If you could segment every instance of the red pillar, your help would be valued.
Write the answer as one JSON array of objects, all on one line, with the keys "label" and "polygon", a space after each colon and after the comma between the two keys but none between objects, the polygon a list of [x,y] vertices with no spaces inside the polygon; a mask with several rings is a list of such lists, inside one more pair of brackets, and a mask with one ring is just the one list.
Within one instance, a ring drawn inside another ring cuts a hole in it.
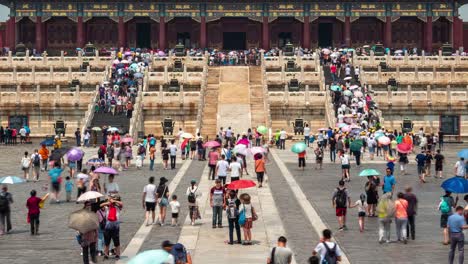
[{"label": "red pillar", "polygon": [[351,47],[351,26],[350,17],[346,15],[345,20],[344,37],[344,41],[346,46],[349,47]]},{"label": "red pillar", "polygon": [[118,41],[119,49],[121,48],[125,48],[126,46],[126,35],[124,19],[123,17],[119,17],[118,20]]},{"label": "red pillar", "polygon": [[165,19],[164,17],[160,17],[159,28],[159,49],[163,50],[166,49],[166,28]]},{"label": "red pillar", "polygon": [[10,20],[9,18],[7,26],[8,28],[8,44],[7,44],[12,52],[15,48],[16,44],[16,24],[15,17],[10,17]]},{"label": "red pillar", "polygon": [[35,32],[35,37],[36,35],[35,42],[35,47],[37,52],[40,53],[43,51],[43,34],[42,21],[42,17],[38,17],[40,16],[36,17]]},{"label": "red pillar", "polygon": [[427,17],[427,23],[426,21],[425,25],[424,40],[425,38],[424,45],[424,50],[427,52],[432,52],[433,34],[433,24],[432,17]]},{"label": "red pillar", "polygon": [[79,16],[77,19],[77,47],[82,48],[84,48],[85,44],[84,30],[84,26],[83,17]]},{"label": "red pillar", "polygon": [[463,27],[462,20],[457,17],[453,17],[452,28],[453,48],[458,50],[459,48],[463,46],[462,39],[463,41]]},{"label": "red pillar", "polygon": [[310,34],[310,17],[308,16],[304,16],[303,34],[303,48],[310,49],[310,41],[311,43]]},{"label": "red pillar", "polygon": [[205,49],[207,46],[207,41],[206,24],[206,18],[205,16],[201,16],[200,19],[200,45],[199,43],[200,48]]},{"label": "red pillar", "polygon": [[392,17],[388,16],[386,18],[384,30],[384,46],[390,48],[392,45],[392,23],[391,18]]},{"label": "red pillar", "polygon": [[265,50],[269,50],[270,41],[269,38],[269,24],[268,17],[264,16],[263,18],[262,27],[262,48]]}]

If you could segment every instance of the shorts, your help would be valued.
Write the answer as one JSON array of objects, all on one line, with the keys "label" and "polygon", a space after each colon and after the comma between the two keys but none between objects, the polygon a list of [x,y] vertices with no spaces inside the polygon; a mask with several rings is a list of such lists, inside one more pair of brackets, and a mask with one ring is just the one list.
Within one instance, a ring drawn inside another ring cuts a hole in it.
[{"label": "shorts", "polygon": [[160,207],[167,207],[169,203],[167,198],[162,198],[159,203]]},{"label": "shorts", "polygon": [[446,214],[442,214],[440,218],[440,227],[443,228],[447,228],[447,225],[448,219],[450,215]]},{"label": "shorts", "polygon": [[358,217],[365,217],[366,215],[366,213],[364,212],[359,212],[358,215]]},{"label": "shorts", "polygon": [[419,166],[418,164],[417,169],[418,174],[423,174],[424,172],[424,166]]},{"label": "shorts", "polygon": [[177,219],[179,215],[179,213],[172,213],[172,218]]},{"label": "shorts", "polygon": [[443,168],[442,164],[438,165],[437,163],[435,166],[435,170],[438,171],[443,171]]},{"label": "shorts", "polygon": [[116,247],[120,246],[120,243],[119,228],[115,228],[111,229],[105,229],[104,232],[104,242],[105,246],[109,246],[112,240],[114,247]]},{"label": "shorts", "polygon": [[22,170],[25,171],[29,171],[30,168],[28,167],[22,167]]},{"label": "shorts", "polygon": [[298,158],[299,166],[300,167],[305,167],[305,158]]},{"label": "shorts", "polygon": [[58,192],[60,191],[60,183],[56,182],[51,184],[52,188],[53,191]]},{"label": "shorts", "polygon": [[264,172],[256,172],[257,176],[258,183],[259,182],[263,182]]},{"label": "shorts", "polygon": [[375,153],[375,147],[369,147],[369,152],[371,153]]},{"label": "shorts", "polygon": [[246,220],[244,224],[244,225],[241,226],[246,229],[251,229],[253,226],[253,222],[252,218],[246,218]]},{"label": "shorts", "polygon": [[342,165],[342,169],[349,169],[350,167],[350,165],[348,164],[344,165]]},{"label": "shorts", "polygon": [[153,212],[155,211],[156,203],[154,202],[145,202],[146,211],[153,211]]},{"label": "shorts", "polygon": [[236,181],[240,179],[239,177],[231,177],[231,182]]},{"label": "shorts", "polygon": [[336,216],[346,216],[347,209],[346,207],[344,208],[336,208]]}]

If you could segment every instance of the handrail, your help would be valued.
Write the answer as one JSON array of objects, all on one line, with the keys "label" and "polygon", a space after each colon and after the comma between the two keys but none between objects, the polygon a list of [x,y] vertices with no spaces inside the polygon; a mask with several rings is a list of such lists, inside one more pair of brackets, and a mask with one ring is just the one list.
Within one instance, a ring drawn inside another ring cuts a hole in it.
[{"label": "handrail", "polygon": [[198,105],[197,114],[196,127],[197,129],[196,134],[197,134],[201,131],[203,122],[202,123],[203,117],[203,108],[205,100],[206,91],[207,81],[207,65],[204,65],[203,68],[203,74],[201,87],[200,94],[200,100]]},{"label": "handrail", "polygon": [[140,86],[138,91],[137,96],[135,101],[134,110],[132,113],[132,117],[130,119],[129,124],[130,122],[129,129],[129,135],[135,140],[132,142],[136,143],[138,139],[138,132],[141,127],[143,119],[143,104],[142,100],[143,96],[143,91],[147,91],[148,82],[146,76],[148,73],[148,69],[147,67],[144,71],[143,81],[143,85]]}]

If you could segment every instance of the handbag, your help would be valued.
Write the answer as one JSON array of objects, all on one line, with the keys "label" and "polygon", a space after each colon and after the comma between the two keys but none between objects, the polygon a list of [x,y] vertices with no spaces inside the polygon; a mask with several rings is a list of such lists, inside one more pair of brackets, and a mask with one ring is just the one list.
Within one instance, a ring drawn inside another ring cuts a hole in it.
[{"label": "handbag", "polygon": [[238,221],[239,225],[243,226],[244,225],[246,221],[245,208],[244,209],[243,208],[239,214],[239,218]]},{"label": "handbag", "polygon": [[253,206],[252,207],[252,221],[254,221],[258,220],[258,215],[257,215],[255,210]]}]

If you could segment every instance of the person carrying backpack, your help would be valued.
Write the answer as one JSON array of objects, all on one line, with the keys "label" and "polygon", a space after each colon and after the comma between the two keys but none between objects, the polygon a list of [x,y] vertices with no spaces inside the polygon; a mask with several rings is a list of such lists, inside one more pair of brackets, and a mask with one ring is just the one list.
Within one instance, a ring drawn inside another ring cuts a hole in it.
[{"label": "person carrying backpack", "polygon": [[168,259],[164,261],[164,263],[185,264],[192,264],[191,254],[187,251],[184,245],[180,243],[174,244],[168,240],[166,240],[162,242],[161,248],[165,251],[170,254]]},{"label": "person carrying backpack", "polygon": [[36,183],[39,179],[41,167],[41,162],[42,158],[40,154],[38,153],[38,149],[35,149],[35,150],[31,157],[33,170],[33,179]]},{"label": "person carrying backpack", "polygon": [[226,213],[228,221],[229,227],[229,240],[228,245],[233,245],[234,244],[233,239],[233,235],[234,229],[235,227],[237,238],[238,244],[242,243],[240,230],[239,217],[239,207],[241,203],[237,196],[236,192],[232,189],[229,194],[229,196],[226,200]]},{"label": "person carrying backpack", "polygon": [[351,199],[347,190],[344,185],[345,185],[344,181],[340,179],[339,184],[339,185],[335,190],[333,194],[332,202],[333,206],[336,210],[336,215],[339,225],[339,231],[346,229],[346,219],[347,207],[352,205],[351,204]]},{"label": "person carrying backpack", "polygon": [[385,242],[388,243],[390,242],[390,231],[392,219],[395,213],[395,206],[391,198],[391,193],[384,193],[380,199],[377,206],[377,212],[379,220],[379,243],[383,243],[385,238],[386,238]]},{"label": "person carrying backpack", "polygon": [[323,237],[320,243],[316,246],[312,254],[314,256],[320,254],[321,258],[321,263],[324,264],[335,264],[341,261],[342,252],[339,246],[336,242],[331,242],[332,233],[330,229],[326,229],[322,231]]},{"label": "person carrying backpack", "polygon": [[10,216],[10,204],[13,203],[13,199],[11,193],[8,192],[8,187],[4,184],[0,192],[0,236],[4,234],[9,232],[12,228]]},{"label": "person carrying backpack", "polygon": [[187,199],[188,199],[189,213],[191,221],[191,226],[195,225],[195,220],[200,219],[200,215],[198,207],[197,198],[201,196],[203,194],[198,190],[198,186],[195,184],[197,183],[195,179],[192,179],[189,186],[186,191]]},{"label": "person carrying backpack", "polygon": [[109,247],[112,239],[114,245],[115,259],[118,260],[120,259],[120,212],[123,207],[123,203],[120,201],[120,197],[112,194],[109,198],[108,202],[102,203],[100,207],[106,207],[106,222],[104,232],[104,260],[109,259]]},{"label": "person carrying backpack", "polygon": [[440,202],[438,206],[438,210],[440,211],[441,215],[440,222],[440,226],[443,230],[443,236],[444,238],[443,243],[444,245],[448,245],[449,241],[449,232],[447,226],[447,222],[450,215],[452,215],[452,208],[456,208],[458,201],[458,195],[454,201],[453,197],[451,196],[451,192],[447,191],[446,191],[445,195],[440,198]]}]

